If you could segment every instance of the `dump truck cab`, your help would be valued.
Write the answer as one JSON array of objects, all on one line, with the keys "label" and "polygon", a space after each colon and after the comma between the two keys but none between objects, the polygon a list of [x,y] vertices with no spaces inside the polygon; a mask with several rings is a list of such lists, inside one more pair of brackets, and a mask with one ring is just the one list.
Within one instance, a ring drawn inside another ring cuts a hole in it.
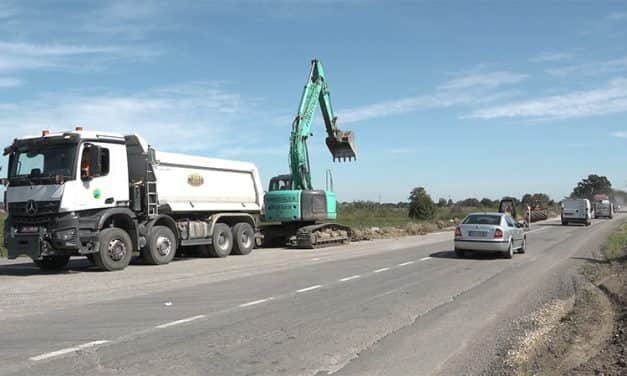
[{"label": "dump truck cab", "polygon": [[9,214],[5,224],[5,239],[9,258],[25,255],[37,260],[44,256],[68,256],[72,254],[88,253],[95,246],[98,214],[103,214],[103,209],[129,207],[128,174],[125,141],[124,136],[83,131],[78,127],[75,131],[56,133],[43,131],[41,136],[17,139],[3,151],[9,158],[9,163],[5,204]]}]

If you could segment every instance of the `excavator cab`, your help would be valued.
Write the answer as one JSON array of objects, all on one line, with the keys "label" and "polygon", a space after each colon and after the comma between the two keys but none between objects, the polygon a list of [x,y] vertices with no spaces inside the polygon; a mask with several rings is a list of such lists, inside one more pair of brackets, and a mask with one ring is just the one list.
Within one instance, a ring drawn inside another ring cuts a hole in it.
[{"label": "excavator cab", "polygon": [[326,143],[329,150],[332,155],[334,161],[351,161],[352,159],[356,159],[356,153],[355,138],[352,131],[346,131],[346,132],[336,129],[333,136],[328,136],[326,139]]}]

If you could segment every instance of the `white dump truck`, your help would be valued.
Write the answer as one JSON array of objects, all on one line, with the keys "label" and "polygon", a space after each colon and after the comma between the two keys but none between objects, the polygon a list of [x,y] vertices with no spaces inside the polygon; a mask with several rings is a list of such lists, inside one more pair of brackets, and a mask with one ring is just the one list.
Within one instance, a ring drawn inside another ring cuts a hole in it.
[{"label": "white dump truck", "polygon": [[592,210],[590,200],[586,199],[568,198],[561,201],[561,221],[562,225],[567,225],[571,223],[581,223],[587,226],[591,224],[592,216]]},{"label": "white dump truck", "polygon": [[8,257],[29,256],[41,269],[60,269],[66,266],[71,256],[85,255],[103,270],[121,270],[128,265],[133,255],[141,255],[148,264],[168,264],[179,250],[192,248],[203,256],[224,257],[230,254],[248,254],[254,248],[258,217],[262,209],[263,191],[256,166],[250,163],[161,152],[154,150],[139,135],[123,135],[77,129],[53,134],[44,130],[40,136],[15,139],[3,152],[9,159],[8,175],[6,179],[5,206],[8,212],[4,228]]}]

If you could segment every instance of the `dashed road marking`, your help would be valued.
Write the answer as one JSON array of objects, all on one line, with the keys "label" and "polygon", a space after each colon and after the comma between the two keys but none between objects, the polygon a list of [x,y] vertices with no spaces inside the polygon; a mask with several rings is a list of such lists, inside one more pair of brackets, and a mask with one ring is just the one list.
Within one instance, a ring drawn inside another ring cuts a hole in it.
[{"label": "dashed road marking", "polygon": [[355,279],[362,277],[359,275],[354,275],[352,276],[346,277],[339,280],[341,282],[349,281]]},{"label": "dashed road marking", "polygon": [[429,256],[426,257],[424,257],[419,260],[421,261],[425,261],[433,258]]},{"label": "dashed road marking", "polygon": [[37,361],[43,360],[75,352],[96,346],[104,344],[110,342],[106,340],[99,340],[85,343],[77,346],[63,349],[47,353],[42,354],[37,356],[31,357],[30,360]]},{"label": "dashed road marking", "polygon": [[308,287],[301,289],[300,289],[296,291],[297,293],[306,292],[321,288],[323,286],[321,285],[316,285]]},{"label": "dashed road marking", "polygon": [[264,298],[266,299],[262,299],[249,302],[245,303],[239,305],[239,307],[244,308],[242,307],[247,307],[259,304],[272,300],[272,298]]},{"label": "dashed road marking", "polygon": [[402,263],[398,264],[398,266],[406,266],[414,263],[414,261],[409,261]]},{"label": "dashed road marking", "polygon": [[322,259],[318,258],[312,258],[311,261],[319,261]]},{"label": "dashed road marking", "polygon": [[207,317],[204,315],[199,315],[195,316],[166,323],[156,326],[156,328],[161,329],[169,327],[186,323],[196,320],[201,319]]},{"label": "dashed road marking", "polygon": [[388,267],[383,267],[385,268],[381,268],[373,271],[374,273],[378,273],[390,270],[390,268]]}]

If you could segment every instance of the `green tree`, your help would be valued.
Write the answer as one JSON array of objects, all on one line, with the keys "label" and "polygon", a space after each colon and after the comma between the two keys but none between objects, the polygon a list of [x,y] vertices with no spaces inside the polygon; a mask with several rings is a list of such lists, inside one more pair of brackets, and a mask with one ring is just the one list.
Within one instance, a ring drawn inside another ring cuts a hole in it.
[{"label": "green tree", "polygon": [[485,207],[489,207],[494,206],[494,202],[491,199],[487,198],[483,198],[480,202],[481,206]]},{"label": "green tree", "polygon": [[434,212],[435,210],[433,201],[429,195],[423,187],[416,187],[410,192],[409,201],[409,217],[412,218],[422,220],[432,219],[434,216]]},{"label": "green tree", "polygon": [[547,194],[543,193],[538,193],[530,194],[528,193],[522,196],[521,202],[524,208],[528,205],[533,207],[537,203],[542,207],[547,207],[553,205],[553,202]]},{"label": "green tree", "polygon": [[447,200],[443,198],[441,198],[438,200],[437,207],[441,208],[447,206]]},{"label": "green tree", "polygon": [[606,194],[610,195],[612,192],[611,183],[607,177],[591,174],[586,178],[582,179],[573,190],[571,194],[571,198],[584,198],[593,199],[594,194]]}]

